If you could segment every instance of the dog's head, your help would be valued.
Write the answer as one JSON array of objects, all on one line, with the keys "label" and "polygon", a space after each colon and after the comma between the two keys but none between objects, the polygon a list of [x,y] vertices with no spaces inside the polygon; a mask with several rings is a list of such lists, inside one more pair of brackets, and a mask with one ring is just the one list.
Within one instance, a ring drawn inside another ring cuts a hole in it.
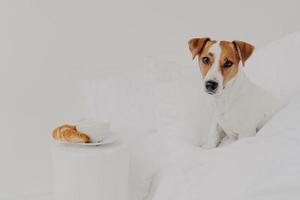
[{"label": "dog's head", "polygon": [[197,55],[201,74],[204,81],[204,89],[208,94],[215,95],[221,95],[226,86],[236,75],[239,69],[240,62],[243,66],[246,61],[251,55],[255,47],[245,42],[235,40],[231,42],[229,41],[216,41],[209,38],[193,38],[188,42],[190,50],[194,59]]}]

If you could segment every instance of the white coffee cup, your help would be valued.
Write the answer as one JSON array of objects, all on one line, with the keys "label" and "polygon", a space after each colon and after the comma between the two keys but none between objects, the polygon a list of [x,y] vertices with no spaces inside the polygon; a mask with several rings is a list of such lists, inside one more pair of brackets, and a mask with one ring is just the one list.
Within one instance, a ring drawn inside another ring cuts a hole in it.
[{"label": "white coffee cup", "polygon": [[88,135],[90,139],[90,142],[98,142],[102,140],[103,140],[104,136],[108,134],[109,132],[110,127],[110,123],[108,122],[102,121],[92,118],[86,118],[78,121],[76,125],[78,131],[82,133],[84,133]]}]

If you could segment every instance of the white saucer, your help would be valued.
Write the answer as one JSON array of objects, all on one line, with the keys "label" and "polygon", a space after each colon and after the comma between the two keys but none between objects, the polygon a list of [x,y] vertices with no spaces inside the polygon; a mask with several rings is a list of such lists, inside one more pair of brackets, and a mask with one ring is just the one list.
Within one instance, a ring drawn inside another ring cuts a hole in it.
[{"label": "white saucer", "polygon": [[61,142],[61,143],[74,145],[87,146],[97,146],[109,144],[116,142],[119,138],[119,135],[118,134],[113,132],[109,132],[108,134],[103,137],[103,139],[97,142],[85,143],[73,143]]}]

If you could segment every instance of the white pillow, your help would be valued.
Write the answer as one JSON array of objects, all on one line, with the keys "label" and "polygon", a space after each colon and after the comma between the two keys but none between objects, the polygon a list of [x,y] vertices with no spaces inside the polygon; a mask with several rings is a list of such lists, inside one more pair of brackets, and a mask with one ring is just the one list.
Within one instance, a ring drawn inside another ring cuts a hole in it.
[{"label": "white pillow", "polygon": [[275,95],[282,98],[286,100],[290,99],[295,94],[300,92],[300,80],[299,76],[300,70],[300,32],[295,32],[264,47],[254,52],[254,55],[250,59],[248,63],[246,63],[245,70],[251,80],[252,80],[257,84],[266,89]]},{"label": "white pillow", "polygon": [[127,70],[106,70],[96,79],[85,81],[85,94],[87,101],[88,108],[87,117],[95,117],[101,120],[109,120],[112,125],[112,129],[126,136],[158,132],[161,134],[172,136],[197,145],[201,144],[203,134],[207,133],[208,125],[211,118],[211,107],[205,94],[201,90],[202,81],[197,64],[181,65],[169,61],[153,59],[150,62],[148,58],[148,63],[144,66]]},{"label": "white pillow", "polygon": [[139,68],[134,68],[126,70],[119,69],[115,70],[103,70],[103,73],[98,78],[85,81],[85,94],[88,109],[86,117],[95,117],[99,119],[110,121],[113,130],[121,134],[130,147],[132,159],[131,158],[130,194],[131,200],[144,198],[149,193],[151,181],[157,172],[167,163],[172,149],[176,148],[183,141],[195,144],[200,144],[203,133],[207,133],[206,128],[210,119],[210,108],[207,104],[200,87],[201,81],[199,71],[196,65],[183,66],[175,63],[162,60],[149,59],[146,65]]}]

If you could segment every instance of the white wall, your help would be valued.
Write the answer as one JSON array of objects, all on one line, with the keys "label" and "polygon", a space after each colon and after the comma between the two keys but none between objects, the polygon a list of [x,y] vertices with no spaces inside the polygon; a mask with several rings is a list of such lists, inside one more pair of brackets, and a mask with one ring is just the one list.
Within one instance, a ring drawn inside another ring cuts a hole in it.
[{"label": "white wall", "polygon": [[171,0],[131,1],[91,0],[0,0],[0,22],[1,26],[0,37],[0,84],[1,94],[0,115],[1,139],[0,152],[1,161],[0,170],[0,199],[4,199],[10,195],[15,195],[36,186],[45,187],[50,184],[50,137],[51,129],[59,123],[73,121],[80,118],[83,108],[82,98],[77,95],[77,79],[95,76],[100,73],[102,67],[120,67],[128,69],[142,65],[145,57],[150,56],[160,56],[169,57],[181,63],[191,63],[191,57],[187,49],[187,40],[193,36],[210,36],[216,39],[237,39],[249,41],[259,47],[263,46],[273,40],[281,37],[300,28],[300,1],[294,0],[277,1],[257,0],[248,1],[234,0],[221,1],[213,0],[177,1]]}]

